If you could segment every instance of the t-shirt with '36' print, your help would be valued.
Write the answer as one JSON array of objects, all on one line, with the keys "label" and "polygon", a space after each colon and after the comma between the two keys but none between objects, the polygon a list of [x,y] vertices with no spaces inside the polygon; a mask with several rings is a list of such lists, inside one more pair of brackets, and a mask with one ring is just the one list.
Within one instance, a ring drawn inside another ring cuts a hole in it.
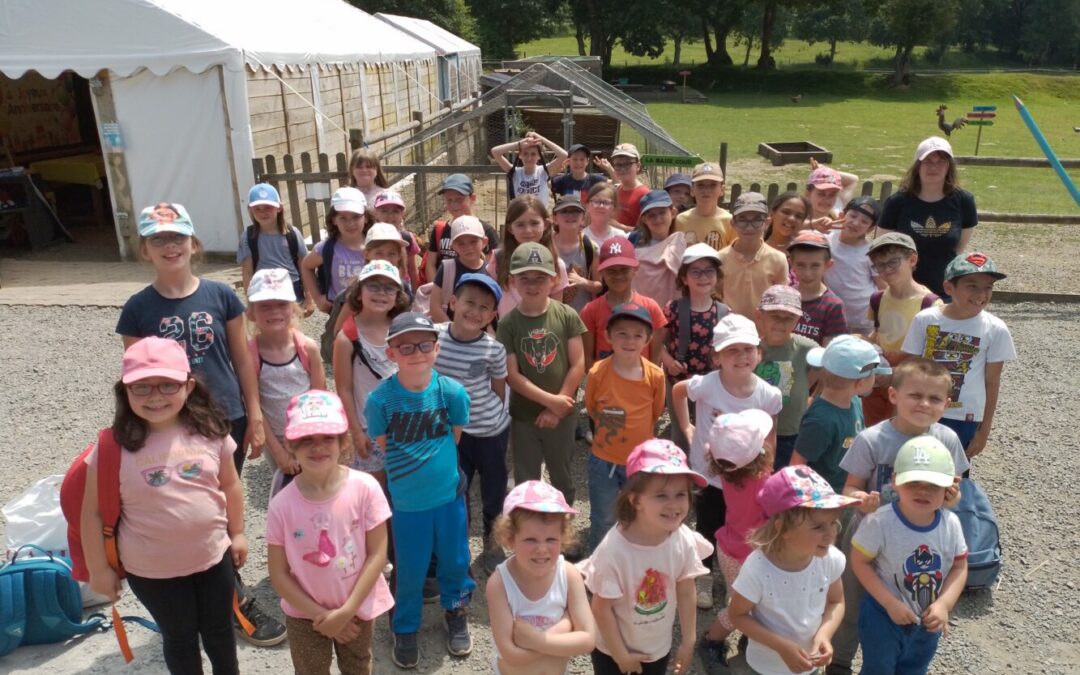
[{"label": "t-shirt with '36' print", "polygon": [[238,378],[233,368],[229,348],[227,325],[229,321],[243,314],[244,307],[236,293],[224,283],[200,278],[198,287],[193,293],[182,298],[166,298],[152,286],[148,286],[129,298],[122,309],[116,330],[121,336],[140,338],[157,337],[175,340],[185,347],[193,375],[199,377],[207,387],[214,401],[231,421],[245,415]]}]

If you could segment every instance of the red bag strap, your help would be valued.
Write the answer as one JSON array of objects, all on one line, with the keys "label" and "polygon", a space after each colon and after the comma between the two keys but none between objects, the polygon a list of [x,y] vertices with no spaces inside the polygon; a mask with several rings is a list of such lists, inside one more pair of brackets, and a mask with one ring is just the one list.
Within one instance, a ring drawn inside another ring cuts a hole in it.
[{"label": "red bag strap", "polygon": [[114,527],[119,522],[121,510],[119,488],[120,455],[121,449],[116,441],[111,428],[101,430],[98,435],[97,458],[96,456],[99,505],[99,509],[104,525]]},{"label": "red bag strap", "polygon": [[350,318],[343,323],[341,330],[344,335],[351,341],[355,341],[359,339],[358,329],[354,320]]}]

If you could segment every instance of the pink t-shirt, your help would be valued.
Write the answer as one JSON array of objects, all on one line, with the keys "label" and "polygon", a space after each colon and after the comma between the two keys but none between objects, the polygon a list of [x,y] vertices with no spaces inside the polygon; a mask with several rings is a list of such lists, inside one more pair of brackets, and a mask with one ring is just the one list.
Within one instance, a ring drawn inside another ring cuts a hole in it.
[{"label": "pink t-shirt", "polygon": [[[669,653],[672,643],[672,632],[677,613],[676,582],[708,574],[708,569],[700,562],[712,553],[713,547],[702,536],[683,525],[658,546],[641,546],[626,540],[620,524],[610,530],[590,558],[578,563],[588,589],[601,597],[616,600],[613,607],[621,636],[625,644],[635,652],[644,654],[644,662],[656,661]],[[598,631],[595,646],[609,656],[611,651]]]},{"label": "pink t-shirt", "polygon": [[[125,570],[140,577],[162,579],[186,576],[206,570],[220,562],[231,542],[227,531],[226,498],[220,487],[219,474],[223,462],[231,462],[236,443],[229,437],[211,439],[193,434],[186,428],[179,426],[169,431],[149,433],[143,448],[135,452],[122,449],[119,476],[122,515],[118,529],[118,551]],[[96,449],[85,458],[88,465],[96,466]]]},{"label": "pink t-shirt", "polygon": [[766,471],[752,478],[744,478],[741,485],[722,479],[723,493],[726,506],[725,524],[715,532],[717,546],[729,556],[742,564],[753,549],[747,542],[747,538],[751,531],[764,524],[766,518],[757,502],[757,494],[770,474]]},{"label": "pink t-shirt", "polygon": [[[318,604],[329,609],[343,607],[353,589],[366,558],[366,533],[391,517],[390,507],[378,483],[371,475],[350,469],[348,477],[334,498],[321,502],[312,502],[305,498],[294,481],[280,491],[271,501],[266,520],[266,540],[268,544],[284,548],[290,572],[304,591]],[[356,615],[360,620],[371,620],[389,610],[394,604],[387,582],[380,573],[371,591],[361,604]],[[282,598],[280,606],[286,615],[296,618],[312,619],[290,605]]]}]

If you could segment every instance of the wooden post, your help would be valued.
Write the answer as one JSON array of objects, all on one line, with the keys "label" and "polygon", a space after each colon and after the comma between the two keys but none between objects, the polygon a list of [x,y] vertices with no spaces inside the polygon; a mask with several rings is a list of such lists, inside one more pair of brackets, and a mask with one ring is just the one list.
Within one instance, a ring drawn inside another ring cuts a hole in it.
[{"label": "wooden post", "polygon": [[883,203],[892,193],[892,188],[893,186],[891,181],[886,181],[882,183],[881,188],[879,199]]},{"label": "wooden post", "polygon": [[794,192],[798,192],[798,184],[795,182],[789,182],[785,187],[786,191]]},{"label": "wooden post", "polygon": [[345,153],[337,153],[336,158],[336,169],[339,174],[343,174],[346,176],[344,180],[339,180],[339,188],[347,185],[349,179],[348,172],[348,162]]},{"label": "wooden post", "polygon": [[237,176],[231,129],[233,129],[227,101],[222,66],[216,66],[225,130],[226,152],[232,188],[235,214],[235,229],[238,236],[243,233],[245,226],[245,220],[244,215],[245,209],[240,200],[240,189]]},{"label": "wooden post", "polygon": [[[423,170],[416,173],[415,188],[416,196],[415,203],[418,221],[422,229],[426,229],[428,223],[426,174]],[[416,164],[426,165],[426,158],[425,143],[421,142],[414,146]],[[424,115],[422,111],[414,111],[411,118],[419,124],[416,133],[420,133],[423,129]]]},{"label": "wooden post", "polygon": [[[306,185],[305,187],[305,199],[308,222],[313,232],[317,229],[319,225],[317,203],[318,202],[307,197]],[[311,173],[313,168],[310,153],[306,152],[301,154],[301,169],[304,174]]]},{"label": "wooden post", "polygon": [[[139,238],[137,224],[138,213],[134,204],[127,172],[125,153],[105,153],[105,165],[115,218],[115,223],[120,257],[125,260],[136,260],[139,248]],[[97,92],[92,88],[95,114],[99,123],[118,121],[111,88],[111,77],[108,71],[99,71],[97,78],[101,85]]]},{"label": "wooden post", "polygon": [[750,184],[750,188],[749,191],[751,192],[755,192],[760,193],[761,191],[761,185],[755,182]]},{"label": "wooden post", "polygon": [[363,147],[363,138],[364,134],[362,129],[349,129],[349,140],[350,150],[354,151]]},{"label": "wooden post", "polygon": [[770,205],[779,193],[780,186],[776,183],[771,183],[768,188],[767,196],[767,203]]},{"label": "wooden post", "polygon": [[[318,156],[318,161],[319,173],[328,174],[330,170],[329,157],[324,153],[320,153]],[[329,212],[330,208],[330,196],[328,195],[325,199],[321,199],[316,202],[322,204],[323,208],[322,213],[322,217],[325,218],[325,214]],[[373,205],[369,205],[369,209],[373,210]],[[326,180],[327,184],[330,185],[330,181]],[[331,188],[331,194],[333,191]]]},{"label": "wooden post", "polygon": [[[298,187],[295,180],[289,180],[286,184],[290,210],[291,224],[304,232],[304,226]],[[286,154],[283,159],[283,171],[287,174],[295,174],[295,166],[294,157],[290,154]],[[310,230],[313,243],[320,241],[320,228],[315,224]],[[275,160],[274,156],[267,156],[267,163],[268,171],[272,173],[276,172]]]},{"label": "wooden post", "polygon": [[447,153],[447,161],[450,166],[455,166],[459,164],[458,157],[458,131],[456,127],[452,127],[446,131]]}]

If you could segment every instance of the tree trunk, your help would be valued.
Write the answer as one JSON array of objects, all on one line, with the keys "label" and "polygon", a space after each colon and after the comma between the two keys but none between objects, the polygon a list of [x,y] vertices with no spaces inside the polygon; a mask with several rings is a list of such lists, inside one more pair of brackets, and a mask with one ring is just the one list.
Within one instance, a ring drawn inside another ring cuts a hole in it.
[{"label": "tree trunk", "polygon": [[757,64],[758,69],[768,70],[775,69],[776,65],[775,60],[771,55],[771,42],[776,20],[777,8],[776,0],[769,0],[765,3],[763,15],[760,52],[759,58]]},{"label": "tree trunk", "polygon": [[673,60],[672,65],[680,65],[681,55],[681,49],[683,38],[681,35],[676,35],[673,39]]},{"label": "tree trunk", "polygon": [[733,59],[728,51],[726,42],[731,29],[729,25],[722,25],[718,23],[713,23],[712,27],[715,32],[715,47],[709,57],[709,65],[720,66],[729,65],[733,65]]},{"label": "tree trunk", "polygon": [[896,55],[894,59],[894,72],[891,83],[895,86],[907,85],[909,82],[909,72],[910,60],[914,45],[903,45],[897,47]]},{"label": "tree trunk", "polygon": [[837,40],[835,36],[830,39],[830,68],[835,61],[835,57],[837,45]]},{"label": "tree trunk", "polygon": [[706,56],[706,62],[710,64],[713,62],[714,56],[714,52],[711,35],[711,30],[707,21],[703,17],[701,24],[702,28],[703,40]]},{"label": "tree trunk", "polygon": [[753,45],[753,36],[746,36],[746,49],[744,57],[743,69],[748,67],[750,55]]},{"label": "tree trunk", "polygon": [[577,44],[578,52],[579,56],[586,56],[586,51],[583,27],[578,23],[575,36]]}]

